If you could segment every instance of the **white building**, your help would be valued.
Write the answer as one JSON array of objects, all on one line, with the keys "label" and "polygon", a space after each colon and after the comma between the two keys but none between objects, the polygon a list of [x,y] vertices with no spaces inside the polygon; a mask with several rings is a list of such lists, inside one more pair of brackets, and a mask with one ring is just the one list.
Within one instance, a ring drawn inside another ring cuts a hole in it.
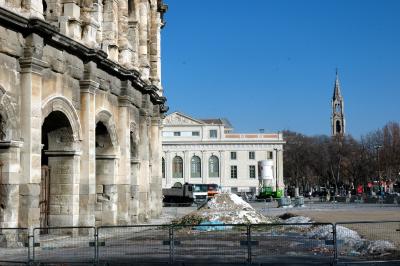
[{"label": "white building", "polygon": [[175,111],[164,119],[162,134],[162,170],[163,176],[162,180],[163,188],[171,187],[175,182],[198,184],[217,184],[221,186],[223,191],[240,192],[258,192],[259,184],[257,162],[261,160],[273,160],[274,179],[279,188],[283,188],[283,147],[284,141],[281,133],[272,133],[268,134],[260,133],[243,134],[233,133],[233,128],[227,119],[196,119]]}]

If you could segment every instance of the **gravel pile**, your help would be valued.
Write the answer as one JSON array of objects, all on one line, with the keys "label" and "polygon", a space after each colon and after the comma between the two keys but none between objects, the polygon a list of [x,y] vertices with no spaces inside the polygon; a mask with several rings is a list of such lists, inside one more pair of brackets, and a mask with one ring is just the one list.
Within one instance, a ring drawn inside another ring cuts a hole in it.
[{"label": "gravel pile", "polygon": [[193,224],[197,224],[207,222],[221,222],[225,224],[246,224],[275,223],[280,221],[280,219],[276,217],[266,217],[258,212],[249,204],[240,197],[235,194],[229,193],[222,193],[216,195],[206,204],[198,210],[188,214],[173,223],[187,223],[193,220]]}]

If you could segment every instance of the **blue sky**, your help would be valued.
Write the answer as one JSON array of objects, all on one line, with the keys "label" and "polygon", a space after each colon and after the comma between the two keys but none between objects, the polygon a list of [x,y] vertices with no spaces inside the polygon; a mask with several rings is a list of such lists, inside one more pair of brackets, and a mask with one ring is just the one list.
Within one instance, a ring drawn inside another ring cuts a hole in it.
[{"label": "blue sky", "polygon": [[339,67],[339,74],[345,105],[347,133],[357,137],[379,128],[389,121],[400,121],[400,0],[255,0],[249,1],[229,0],[164,0],[170,6],[166,16],[167,25],[162,32],[162,80],[170,111],[180,111],[197,118],[224,117],[229,119],[237,132],[257,132],[261,127],[268,131],[279,131],[288,129],[309,135],[330,134],[330,106],[335,76],[335,68]]}]

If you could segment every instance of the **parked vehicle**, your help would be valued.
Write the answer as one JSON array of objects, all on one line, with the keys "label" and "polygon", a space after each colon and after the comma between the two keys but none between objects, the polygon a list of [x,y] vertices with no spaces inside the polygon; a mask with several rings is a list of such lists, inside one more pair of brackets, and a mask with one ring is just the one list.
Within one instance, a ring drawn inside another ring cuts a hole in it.
[{"label": "parked vehicle", "polygon": [[220,193],[220,187],[216,184],[208,184],[208,198],[212,198],[213,197],[217,194]]},{"label": "parked vehicle", "polygon": [[208,184],[193,184],[193,193],[194,201],[196,204],[200,204],[206,201],[207,201],[208,195]]},{"label": "parked vehicle", "polygon": [[164,206],[169,206],[173,205],[178,206],[190,206],[193,204],[194,200],[193,185],[191,184],[186,183],[182,185],[182,184],[178,182],[173,185],[173,187],[165,189],[162,189],[163,199]]}]

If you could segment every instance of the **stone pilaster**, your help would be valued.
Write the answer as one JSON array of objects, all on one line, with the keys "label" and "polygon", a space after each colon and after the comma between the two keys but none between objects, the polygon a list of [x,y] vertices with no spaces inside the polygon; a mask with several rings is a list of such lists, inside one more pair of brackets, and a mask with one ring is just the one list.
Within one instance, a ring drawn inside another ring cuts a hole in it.
[{"label": "stone pilaster", "polygon": [[148,17],[148,1],[144,0],[140,0],[139,9],[139,63],[140,71],[144,80],[148,80],[150,76],[150,66],[149,62],[148,43],[148,22],[149,24]]},{"label": "stone pilaster", "polygon": [[172,156],[171,152],[167,151],[166,150],[165,163],[165,169],[166,187],[168,188],[172,186]]},{"label": "stone pilaster", "polygon": [[153,85],[154,85],[161,89],[158,91],[159,95],[163,94],[161,83],[161,33],[160,35],[161,27],[161,14],[158,12],[156,7],[152,7],[151,14],[152,18],[151,21],[150,44],[150,78]]},{"label": "stone pilaster", "polygon": [[151,216],[152,218],[157,217],[161,215],[162,207],[162,186],[161,157],[161,139],[160,132],[161,122],[159,117],[153,117],[151,121],[151,160],[152,168],[150,184],[150,201],[151,203],[150,208]]},{"label": "stone pilaster", "polygon": [[103,35],[103,50],[108,54],[108,58],[116,62],[118,62],[118,31],[118,8],[119,0],[109,0],[104,2],[103,11],[102,37]]},{"label": "stone pilaster", "polygon": [[81,159],[80,198],[80,211],[79,224],[82,226],[91,226],[95,225],[95,219],[96,189],[96,175],[95,132],[95,93],[99,86],[99,85],[96,81],[96,63],[89,63],[85,65],[84,81],[83,79],[80,83],[81,93],[81,103],[80,118],[82,130],[82,135],[81,148],[82,152]]},{"label": "stone pilaster", "polygon": [[191,177],[191,168],[190,170],[191,164],[191,155],[188,150],[184,150],[186,151],[183,151],[183,183],[188,182],[190,182],[189,181]]},{"label": "stone pilaster", "polygon": [[149,219],[149,182],[150,184],[149,175],[150,177],[149,168],[150,163],[149,160],[149,143],[148,134],[149,136],[148,124],[149,120],[148,113],[143,110],[140,110],[139,132],[139,136],[140,140],[139,143],[139,151],[140,171],[138,183],[139,187],[139,222],[146,221]]},{"label": "stone pilaster", "polygon": [[118,12],[119,16],[118,27],[118,35],[119,57],[119,63],[123,66],[129,69],[133,69],[133,61],[132,63],[133,52],[131,43],[128,39],[129,28],[128,21],[128,0],[119,0]]},{"label": "stone pilaster", "polygon": [[129,107],[131,104],[127,97],[121,96],[119,99],[119,110],[118,129],[118,133],[120,145],[119,172],[117,178],[116,183],[118,187],[118,207],[117,220],[118,224],[130,224],[129,209],[129,204],[131,197],[131,192],[130,188],[131,180],[130,176],[131,168],[131,164],[130,157],[131,159],[130,138],[130,130]]},{"label": "stone pilaster", "polygon": [[26,45],[24,49],[24,57],[20,59],[21,77],[21,106],[21,130],[24,143],[21,153],[21,162],[22,168],[21,183],[25,183],[20,186],[20,221],[19,226],[26,227],[38,226],[40,213],[39,206],[39,199],[41,175],[41,153],[42,109],[41,102],[42,80],[42,69],[48,65],[41,60],[43,52],[43,39],[34,33],[26,37]]},{"label": "stone pilaster", "polygon": [[23,4],[26,9],[28,9],[29,15],[32,18],[38,18],[43,19],[43,8],[42,1],[40,0],[27,0],[23,1]]},{"label": "stone pilaster", "polygon": [[223,174],[225,173],[224,168],[225,170],[225,164],[224,151],[219,151],[219,184],[222,191],[223,186],[226,181],[225,178],[227,177]]},{"label": "stone pilaster", "polygon": [[19,218],[18,210],[20,201],[19,200],[20,169],[20,149],[22,145],[22,142],[14,141],[0,141],[0,228],[9,228],[18,227],[18,216]]},{"label": "stone pilaster", "polygon": [[63,3],[63,14],[64,15],[59,18],[60,29],[61,33],[65,34],[67,36],[79,41],[81,40],[82,32],[80,14],[81,16],[80,4],[79,6],[79,1],[75,0],[65,0]]},{"label": "stone pilaster", "polygon": [[208,161],[206,151],[201,151],[202,168],[202,183],[205,184],[207,180],[208,176]]},{"label": "stone pilaster", "polygon": [[138,59],[139,35],[138,22],[136,21],[129,21],[128,24],[128,36],[129,46],[131,47],[132,51],[131,60],[132,68],[137,69],[139,69]]}]

